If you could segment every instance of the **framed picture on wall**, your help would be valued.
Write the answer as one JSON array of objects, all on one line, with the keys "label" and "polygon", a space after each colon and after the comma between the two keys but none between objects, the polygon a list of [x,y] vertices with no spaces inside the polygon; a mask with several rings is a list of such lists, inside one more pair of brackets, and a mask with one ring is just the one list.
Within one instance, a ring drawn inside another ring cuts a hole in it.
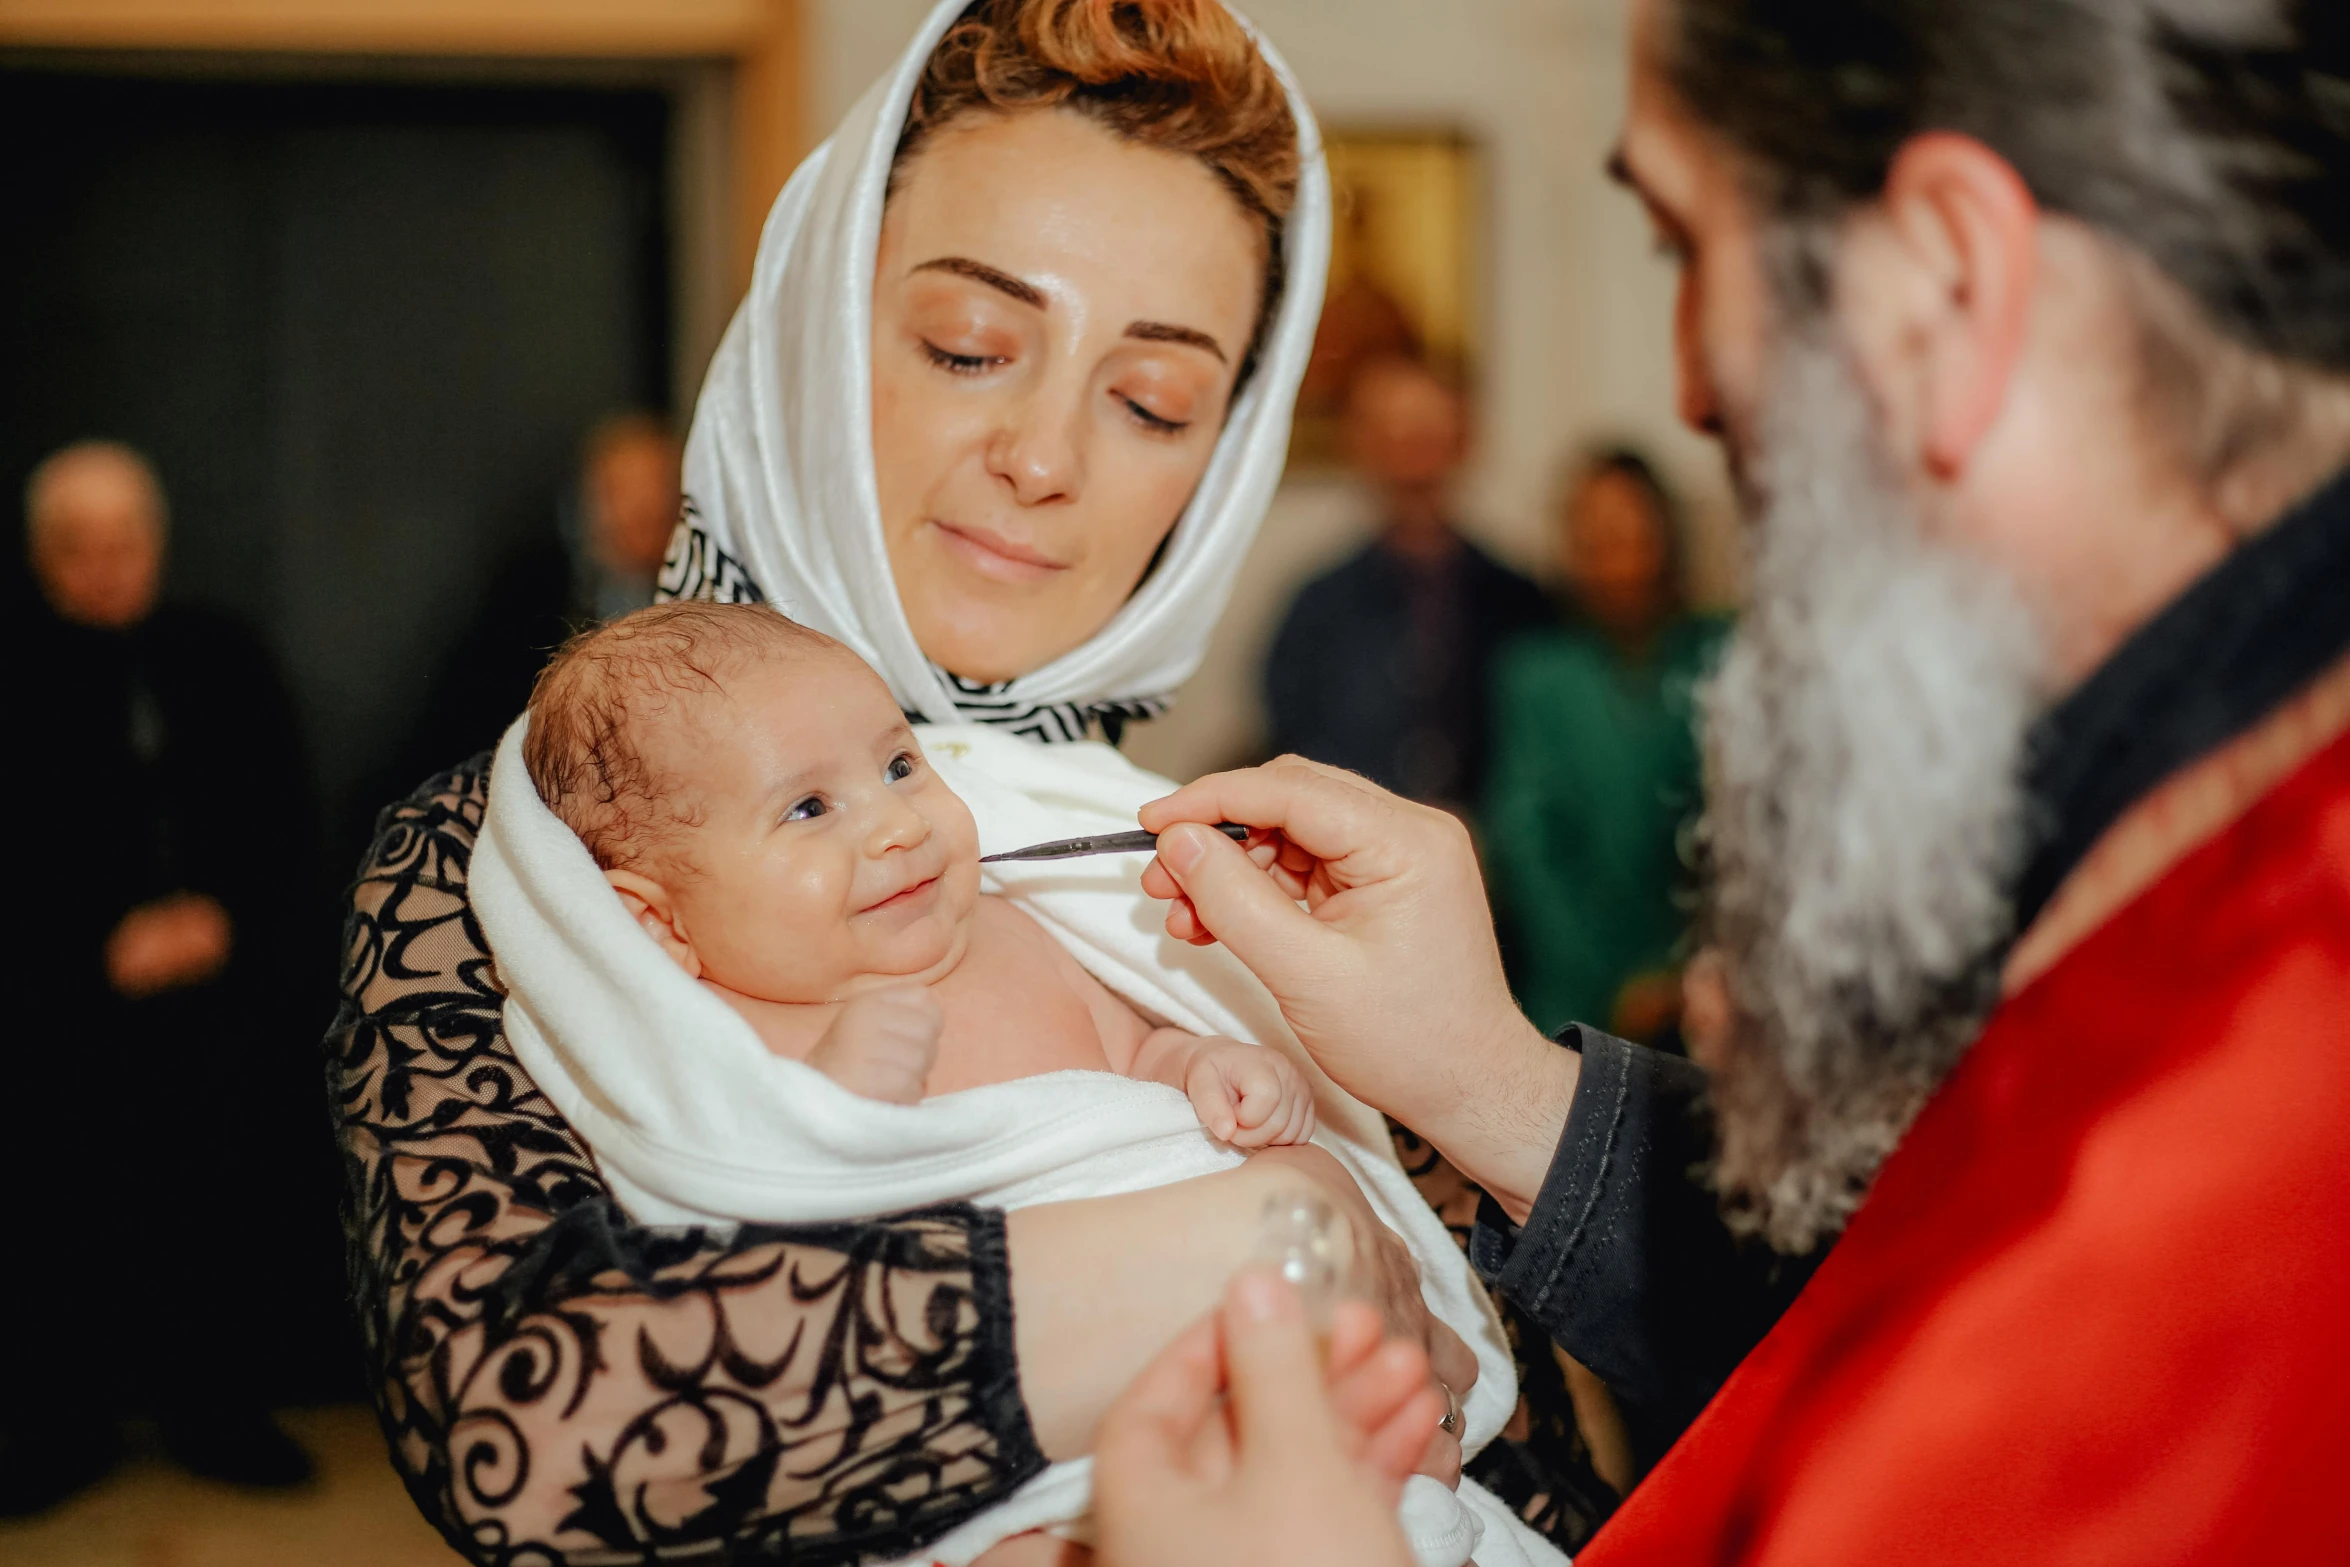
[{"label": "framed picture on wall", "polygon": [[1327,468],[1344,462],[1340,425],[1348,386],[1357,367],[1371,359],[1396,353],[1422,359],[1473,396],[1481,328],[1479,286],[1484,274],[1481,152],[1455,127],[1324,127],[1335,205],[1329,287],[1315,347],[1298,403],[1291,455],[1293,468]]}]

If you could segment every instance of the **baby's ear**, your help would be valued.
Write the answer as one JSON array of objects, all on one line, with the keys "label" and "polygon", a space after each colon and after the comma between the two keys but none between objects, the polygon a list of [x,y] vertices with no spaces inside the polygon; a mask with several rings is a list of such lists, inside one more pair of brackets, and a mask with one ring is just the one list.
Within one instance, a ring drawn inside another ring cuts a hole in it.
[{"label": "baby's ear", "polygon": [[661,884],[637,872],[624,869],[607,869],[603,874],[620,898],[626,911],[690,977],[700,979],[703,967],[669,891]]}]

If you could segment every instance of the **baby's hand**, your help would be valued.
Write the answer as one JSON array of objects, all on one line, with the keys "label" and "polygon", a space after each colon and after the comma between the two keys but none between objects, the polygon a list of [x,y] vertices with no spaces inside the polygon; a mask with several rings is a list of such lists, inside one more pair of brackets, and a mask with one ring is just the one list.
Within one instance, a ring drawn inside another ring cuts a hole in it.
[{"label": "baby's hand", "polygon": [[1245,1148],[1304,1143],[1312,1137],[1317,1122],[1312,1095],[1295,1066],[1280,1051],[1228,1039],[1206,1038],[1196,1046],[1185,1074],[1185,1089],[1204,1125],[1223,1141]]},{"label": "baby's hand", "polygon": [[891,1103],[912,1104],[922,1101],[927,1078],[935,1061],[943,1025],[943,1014],[937,1000],[928,989],[909,987],[863,994],[847,1002],[809,1055],[806,1063],[857,1095]]}]

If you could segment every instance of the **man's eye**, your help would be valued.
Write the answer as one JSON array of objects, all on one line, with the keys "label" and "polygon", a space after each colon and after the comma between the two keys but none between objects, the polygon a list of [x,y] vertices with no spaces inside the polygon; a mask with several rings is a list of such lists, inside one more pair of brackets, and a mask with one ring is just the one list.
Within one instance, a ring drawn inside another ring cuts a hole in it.
[{"label": "man's eye", "polygon": [[784,814],[784,821],[791,822],[812,820],[826,813],[828,806],[821,796],[811,796],[790,806]]},{"label": "man's eye", "polygon": [[892,783],[903,781],[912,776],[916,769],[916,763],[910,753],[901,753],[891,760],[886,771],[887,780]]}]

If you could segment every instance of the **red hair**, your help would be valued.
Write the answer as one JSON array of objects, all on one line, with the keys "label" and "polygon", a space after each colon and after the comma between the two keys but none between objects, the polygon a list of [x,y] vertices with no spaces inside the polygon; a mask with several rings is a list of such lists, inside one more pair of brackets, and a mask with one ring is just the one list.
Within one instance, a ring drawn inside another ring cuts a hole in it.
[{"label": "red hair", "polygon": [[1284,288],[1283,227],[1295,202],[1300,174],[1298,135],[1285,88],[1240,22],[1217,0],[976,0],[942,37],[915,89],[895,158],[901,168],[929,137],[954,120],[975,112],[1060,108],[1083,114],[1122,139],[1195,158],[1216,175],[1265,230],[1267,271],[1256,334],[1260,340]]}]

